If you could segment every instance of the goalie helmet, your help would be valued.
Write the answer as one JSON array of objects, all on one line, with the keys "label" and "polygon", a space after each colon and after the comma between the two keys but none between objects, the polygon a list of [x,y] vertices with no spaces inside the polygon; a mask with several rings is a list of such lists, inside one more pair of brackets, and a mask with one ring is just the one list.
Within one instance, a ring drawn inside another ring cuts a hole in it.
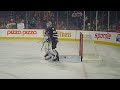
[{"label": "goalie helmet", "polygon": [[52,22],[50,21],[48,21],[46,25],[48,27],[46,28],[52,27]]}]

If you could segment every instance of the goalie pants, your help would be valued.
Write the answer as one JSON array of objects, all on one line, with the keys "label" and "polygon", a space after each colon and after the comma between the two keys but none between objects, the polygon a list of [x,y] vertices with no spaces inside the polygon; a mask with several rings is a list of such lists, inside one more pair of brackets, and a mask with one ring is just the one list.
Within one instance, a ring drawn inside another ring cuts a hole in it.
[{"label": "goalie pants", "polygon": [[55,49],[57,46],[58,41],[52,41],[52,49]]}]

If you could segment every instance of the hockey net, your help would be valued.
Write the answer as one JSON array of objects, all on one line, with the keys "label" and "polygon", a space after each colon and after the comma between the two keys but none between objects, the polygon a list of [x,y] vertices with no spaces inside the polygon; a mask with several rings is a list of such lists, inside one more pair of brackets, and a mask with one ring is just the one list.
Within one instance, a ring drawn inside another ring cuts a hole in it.
[{"label": "hockey net", "polygon": [[101,59],[100,55],[99,54],[93,39],[92,40],[92,36],[88,33],[82,33],[84,32],[81,33],[80,31],[80,43],[79,56],[81,56],[81,61],[100,61]]}]

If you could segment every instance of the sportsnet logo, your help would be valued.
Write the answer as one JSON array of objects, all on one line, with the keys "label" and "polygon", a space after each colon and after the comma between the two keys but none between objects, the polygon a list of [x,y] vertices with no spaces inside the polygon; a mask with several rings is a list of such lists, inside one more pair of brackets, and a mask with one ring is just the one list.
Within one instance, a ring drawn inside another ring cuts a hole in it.
[{"label": "sportsnet logo", "polygon": [[120,42],[120,34],[118,34],[116,38],[116,41],[119,42]]},{"label": "sportsnet logo", "polygon": [[109,33],[95,33],[95,38],[97,38],[97,40],[100,39],[111,39],[111,34]]}]

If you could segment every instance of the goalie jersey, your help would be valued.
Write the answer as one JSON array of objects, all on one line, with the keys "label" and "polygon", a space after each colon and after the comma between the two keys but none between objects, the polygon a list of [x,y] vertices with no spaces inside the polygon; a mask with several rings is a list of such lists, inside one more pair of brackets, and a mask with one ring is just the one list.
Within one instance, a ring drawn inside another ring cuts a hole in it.
[{"label": "goalie jersey", "polygon": [[49,41],[54,42],[58,42],[58,35],[56,29],[53,27],[48,27],[50,28],[46,28],[46,33],[48,36]]}]

